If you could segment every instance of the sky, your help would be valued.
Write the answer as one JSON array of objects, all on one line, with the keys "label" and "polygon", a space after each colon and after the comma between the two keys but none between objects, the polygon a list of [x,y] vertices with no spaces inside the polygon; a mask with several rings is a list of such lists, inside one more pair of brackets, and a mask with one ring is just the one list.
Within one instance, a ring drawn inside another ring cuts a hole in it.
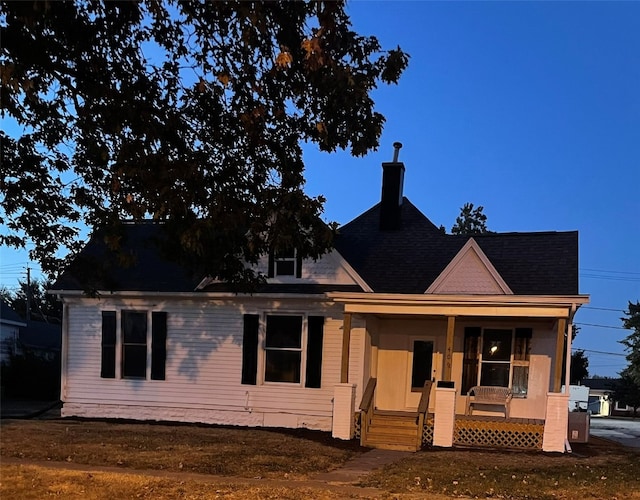
[{"label": "sky", "polygon": [[[381,163],[393,160],[393,142],[403,143],[399,158],[406,167],[404,193],[434,224],[450,229],[465,202],[483,205],[489,229],[497,232],[528,231],[579,231],[580,293],[590,295],[590,303],[579,310],[574,321],[581,327],[573,348],[586,350],[590,375],[615,377],[626,364],[623,346],[617,342],[630,332],[621,328],[621,319],[629,301],[640,301],[640,2],[443,2],[358,0],[346,4],[355,30],[363,35],[376,35],[385,49],[399,46],[411,55],[408,67],[397,85],[382,86],[373,93],[377,110],[387,118],[379,149],[360,159],[346,153],[322,154],[312,145],[305,147],[307,193],[326,196],[325,220],[345,224],[379,201],[382,175]],[[0,285],[15,287],[28,262],[26,254],[2,247],[0,251]]]}]

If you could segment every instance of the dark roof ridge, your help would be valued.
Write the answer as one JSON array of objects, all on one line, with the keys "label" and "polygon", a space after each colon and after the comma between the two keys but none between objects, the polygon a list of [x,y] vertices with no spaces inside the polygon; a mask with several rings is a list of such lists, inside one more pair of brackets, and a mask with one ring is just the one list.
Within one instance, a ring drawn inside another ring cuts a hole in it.
[{"label": "dark roof ridge", "polygon": [[[382,202],[378,202],[367,210],[345,224],[338,227],[338,230],[345,228],[359,221],[369,215],[373,212],[379,210],[381,203]],[[405,196],[403,196],[403,206],[406,205],[413,209],[435,230],[439,233],[443,234],[437,226],[418,208]]]},{"label": "dark roof ridge", "polygon": [[579,230],[555,231],[551,231],[518,231],[496,232],[473,234],[447,234],[448,237],[465,238],[477,237],[482,238],[495,237],[516,236],[520,236],[524,235],[529,236],[547,236],[561,234],[565,235],[568,234],[577,234]]}]

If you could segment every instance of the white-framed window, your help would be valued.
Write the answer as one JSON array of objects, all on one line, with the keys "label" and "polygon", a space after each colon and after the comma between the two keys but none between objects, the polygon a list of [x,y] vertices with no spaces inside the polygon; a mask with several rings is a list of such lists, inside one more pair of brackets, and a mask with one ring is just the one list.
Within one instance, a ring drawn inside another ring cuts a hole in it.
[{"label": "white-framed window", "polygon": [[324,317],[309,315],[302,313],[278,313],[266,312],[261,315],[253,314],[244,314],[242,380],[242,384],[293,384],[311,388],[321,388]]},{"label": "white-framed window", "polygon": [[296,276],[296,252],[293,248],[292,250],[276,253],[274,257],[275,269],[275,276]]},{"label": "white-framed window", "polygon": [[167,313],[154,311],[122,309],[102,311],[101,363],[101,377],[123,379],[127,378],[159,380],[165,380],[167,324]]},{"label": "white-framed window", "polygon": [[290,278],[301,278],[302,274],[302,260],[300,255],[296,249],[290,249],[277,252],[272,252],[269,254],[268,277],[273,278],[283,278],[286,280]]},{"label": "white-framed window", "polygon": [[297,315],[266,315],[264,341],[264,382],[282,382],[299,384],[301,380],[301,368],[303,360],[303,324],[307,318]]},{"label": "white-framed window", "polygon": [[615,404],[615,410],[618,411],[626,411],[630,410],[630,406],[629,408],[625,403],[622,403],[618,401],[616,401]]},{"label": "white-framed window", "polygon": [[462,394],[466,394],[474,385],[511,387],[514,397],[526,397],[528,390],[529,369],[532,331],[530,328],[490,328],[470,327],[465,329],[463,361]]}]

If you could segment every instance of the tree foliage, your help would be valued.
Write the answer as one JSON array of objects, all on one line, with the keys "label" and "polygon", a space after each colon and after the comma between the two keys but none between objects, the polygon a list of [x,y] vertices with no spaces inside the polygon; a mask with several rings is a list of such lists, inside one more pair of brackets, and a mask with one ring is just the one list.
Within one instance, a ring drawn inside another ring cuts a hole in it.
[{"label": "tree foliage", "polygon": [[585,355],[583,350],[578,350],[573,352],[571,356],[570,383],[574,385],[578,385],[584,379],[588,378],[589,374],[588,370],[589,362],[588,358]]},{"label": "tree foliage", "polygon": [[610,395],[611,399],[633,408],[634,416],[636,416],[640,407],[640,385],[635,382],[627,371],[623,370],[620,378],[612,382],[612,391]]},{"label": "tree foliage", "polygon": [[628,304],[628,309],[625,313],[626,317],[621,318],[624,327],[633,331],[630,334],[619,342],[625,346],[628,353],[626,357],[628,364],[620,373],[620,379],[614,383],[611,398],[632,407],[635,415],[640,407],[640,300],[633,304],[630,300]]},{"label": "tree foliage", "polygon": [[451,234],[460,234],[464,235],[473,234],[481,234],[490,233],[486,226],[487,216],[483,213],[484,207],[482,206],[474,207],[473,203],[465,203],[461,210],[460,215],[456,218],[456,222],[451,229]]},{"label": "tree foliage", "polygon": [[625,313],[627,317],[621,318],[623,322],[623,327],[632,331],[627,337],[620,341],[625,347],[628,353],[626,357],[628,365],[623,371],[634,383],[640,387],[640,301],[637,301],[635,304],[629,301],[628,305],[628,309]]},{"label": "tree foliage", "polygon": [[359,157],[377,147],[385,117],[375,111],[371,93],[380,83],[396,84],[409,59],[399,48],[384,51],[375,37],[354,33],[342,1],[298,2],[194,2],[183,0],[119,2],[73,1],[0,2],[1,47],[0,52],[2,116],[16,127],[2,127],[1,200],[0,220],[10,231],[0,236],[0,243],[20,247],[32,241],[31,257],[47,272],[56,271],[60,249],[77,249],[80,226],[110,228],[105,239],[110,248],[119,248],[118,223],[123,219],[164,221],[163,228],[192,262],[199,262],[202,271],[224,279],[246,278],[243,262],[253,263],[267,251],[295,248],[305,257],[317,257],[331,246],[332,228],[321,221],[324,198],[306,196],[301,142],[315,143],[323,152],[344,149]]},{"label": "tree foliage", "polygon": [[17,313],[23,318],[27,319],[27,302],[29,299],[31,320],[53,323],[61,323],[62,317],[62,303],[52,295],[45,293],[53,286],[50,281],[34,279],[30,282],[29,287],[26,281],[18,280],[19,287],[17,291],[10,291],[5,288],[0,289],[0,297]]}]

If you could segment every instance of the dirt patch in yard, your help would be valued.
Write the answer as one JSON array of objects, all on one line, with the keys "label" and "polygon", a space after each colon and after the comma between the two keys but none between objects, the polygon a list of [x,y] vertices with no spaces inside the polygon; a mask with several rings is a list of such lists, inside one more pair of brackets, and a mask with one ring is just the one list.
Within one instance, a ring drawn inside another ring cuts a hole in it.
[{"label": "dirt patch in yard", "polygon": [[327,433],[304,430],[268,430],[188,425],[170,425],[77,420],[39,421],[4,420],[1,425],[0,442],[0,456],[38,460],[64,461],[76,463],[127,468],[193,472],[228,476],[303,479],[311,473],[330,470],[340,466],[353,456],[364,451],[357,443],[335,440]]}]

